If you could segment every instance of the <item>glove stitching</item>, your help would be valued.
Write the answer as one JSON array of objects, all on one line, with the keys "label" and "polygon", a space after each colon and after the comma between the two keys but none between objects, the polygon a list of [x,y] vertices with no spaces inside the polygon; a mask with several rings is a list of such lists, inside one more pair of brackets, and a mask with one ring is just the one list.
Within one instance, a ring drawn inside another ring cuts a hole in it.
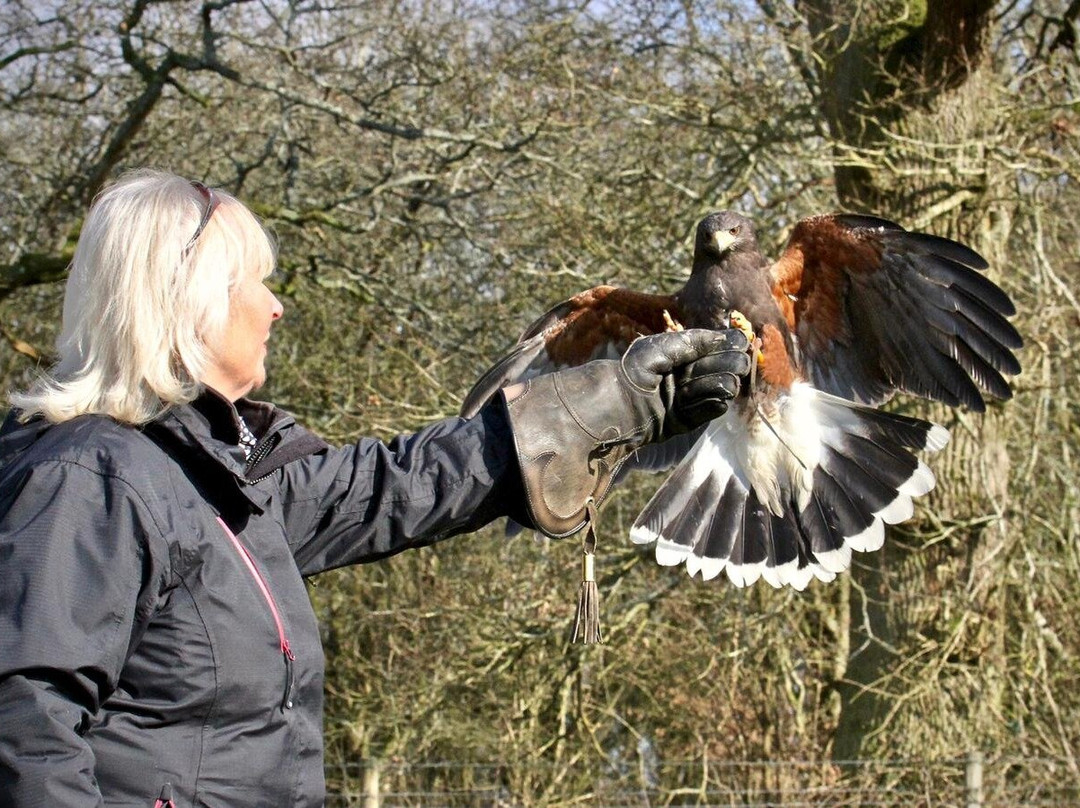
[{"label": "glove stitching", "polygon": [[[619,359],[619,364],[620,372],[626,382],[630,387],[639,392],[646,395],[650,395],[656,392],[659,388],[665,374],[656,374],[659,378],[656,384],[653,388],[646,388],[636,383],[629,374],[625,366],[626,358],[629,354],[629,350]],[[654,373],[651,370],[647,372]]]},{"label": "glove stitching", "polygon": [[593,440],[601,441],[602,432],[598,433],[585,424],[585,422],[578,415],[573,405],[571,400],[573,396],[568,399],[564,394],[563,388],[559,378],[558,374],[553,374],[552,381],[554,389],[559,400],[563,405],[565,410],[580,429]]}]

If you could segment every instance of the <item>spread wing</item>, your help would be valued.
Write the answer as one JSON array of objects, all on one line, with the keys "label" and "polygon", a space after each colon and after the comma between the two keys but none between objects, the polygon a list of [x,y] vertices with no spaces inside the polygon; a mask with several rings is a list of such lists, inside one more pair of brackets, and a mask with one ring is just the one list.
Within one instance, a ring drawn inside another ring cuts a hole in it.
[{"label": "spread wing", "polygon": [[770,269],[773,292],[798,342],[800,366],[818,389],[855,401],[876,404],[901,391],[978,411],[985,410],[984,393],[999,399],[1011,398],[1011,389],[1003,374],[1016,375],[1021,367],[1013,351],[1023,345],[1019,334],[1006,318],[1016,312],[1007,294],[981,273],[988,265],[980,255],[954,240],[905,230],[897,224],[877,217],[840,214],[807,218],[796,225],[782,256]]},{"label": "spread wing", "polygon": [[526,330],[514,347],[483,374],[466,397],[462,407],[462,416],[471,417],[501,388],[522,380],[599,358],[619,358],[636,337],[665,330],[664,311],[679,319],[675,296],[647,294],[610,286],[598,286],[581,293],[553,307]]}]

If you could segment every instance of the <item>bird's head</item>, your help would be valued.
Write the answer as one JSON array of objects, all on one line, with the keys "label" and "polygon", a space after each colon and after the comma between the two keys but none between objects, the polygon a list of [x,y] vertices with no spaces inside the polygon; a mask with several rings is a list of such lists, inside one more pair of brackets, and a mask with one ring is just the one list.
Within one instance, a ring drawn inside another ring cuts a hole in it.
[{"label": "bird's head", "polygon": [[695,243],[695,257],[704,258],[708,256],[713,259],[735,252],[751,252],[757,250],[757,243],[752,224],[745,216],[729,211],[721,211],[708,214],[698,225]]}]

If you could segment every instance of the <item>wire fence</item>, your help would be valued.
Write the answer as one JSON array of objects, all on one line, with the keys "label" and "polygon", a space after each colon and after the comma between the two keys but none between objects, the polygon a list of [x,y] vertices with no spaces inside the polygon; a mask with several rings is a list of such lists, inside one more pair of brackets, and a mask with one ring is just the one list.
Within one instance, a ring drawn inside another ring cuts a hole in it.
[{"label": "wire fence", "polygon": [[1072,759],[987,757],[975,752],[954,759],[932,760],[782,761],[633,761],[621,766],[617,761],[598,766],[579,761],[561,766],[549,763],[408,763],[368,760],[327,767],[328,808],[414,808],[531,808],[535,806],[593,806],[607,808],[653,808],[657,806],[738,806],[742,808],[848,808],[912,808],[946,806],[969,808],[1011,808],[1015,806],[1080,806],[1080,773]]}]

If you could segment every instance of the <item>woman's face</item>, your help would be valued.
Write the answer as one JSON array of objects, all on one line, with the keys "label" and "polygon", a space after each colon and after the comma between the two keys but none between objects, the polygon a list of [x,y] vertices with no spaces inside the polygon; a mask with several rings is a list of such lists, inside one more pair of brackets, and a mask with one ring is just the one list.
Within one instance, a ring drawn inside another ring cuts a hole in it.
[{"label": "woman's face", "polygon": [[230,296],[228,322],[218,338],[208,342],[211,360],[201,381],[231,401],[235,401],[262,385],[266,378],[265,361],[271,325],[283,315],[283,306],[266,285],[261,273],[256,267],[246,272]]}]

